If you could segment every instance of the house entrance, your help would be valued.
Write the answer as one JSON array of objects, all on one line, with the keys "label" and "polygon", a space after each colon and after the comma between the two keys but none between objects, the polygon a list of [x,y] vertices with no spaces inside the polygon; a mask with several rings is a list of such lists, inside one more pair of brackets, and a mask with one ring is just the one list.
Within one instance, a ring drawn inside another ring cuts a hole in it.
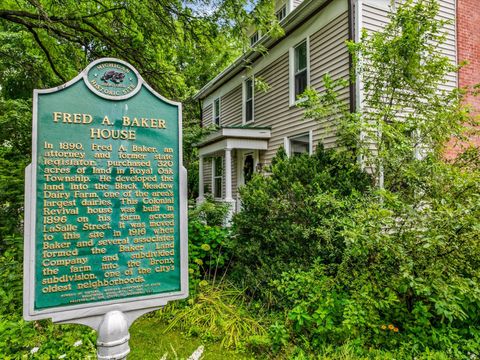
[{"label": "house entrance", "polygon": [[253,154],[249,154],[244,157],[243,170],[243,172],[244,184],[248,183],[251,179],[253,175],[254,169],[254,159]]},{"label": "house entrance", "polygon": [[[239,150],[237,160],[238,167],[237,168],[237,188],[242,186],[246,184],[250,181],[253,176],[256,167],[258,163],[258,151],[254,150]],[[237,194],[237,210],[240,210],[241,205],[240,200],[238,193]]]}]

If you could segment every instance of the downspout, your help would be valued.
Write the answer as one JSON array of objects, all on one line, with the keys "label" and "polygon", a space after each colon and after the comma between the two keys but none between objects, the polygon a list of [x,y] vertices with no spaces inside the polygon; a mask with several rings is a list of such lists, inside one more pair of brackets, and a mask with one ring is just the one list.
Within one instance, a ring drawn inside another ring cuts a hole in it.
[{"label": "downspout", "polygon": [[[349,52],[349,62],[350,76],[349,87],[350,109],[351,114],[356,111],[356,88],[355,83],[354,76],[356,76],[356,69],[354,69],[353,55]],[[348,0],[348,40],[352,42],[355,38],[355,31],[354,29],[355,25],[354,0]]]},{"label": "downspout", "polygon": [[[363,20],[363,0],[350,0],[353,2],[356,1],[355,6],[354,4],[355,9],[354,18],[353,20],[354,24],[354,41],[359,44],[361,40],[361,35]],[[362,93],[362,83],[360,74],[357,67],[355,70],[355,101],[356,105],[355,109],[358,111],[361,111],[363,98]]]},{"label": "downspout", "polygon": [[[354,5],[354,13],[353,17],[354,27],[354,40],[356,43],[360,43],[362,34],[363,14],[363,0],[351,0],[352,5]],[[355,73],[354,96],[355,96],[355,111],[361,113],[363,106],[362,107],[363,102],[362,83],[361,75],[358,68],[360,64],[357,61],[357,67],[354,69]],[[362,169],[366,168],[364,159],[362,155],[358,155],[358,161]],[[359,142],[362,143],[364,139],[365,135],[363,131],[360,131]]]}]

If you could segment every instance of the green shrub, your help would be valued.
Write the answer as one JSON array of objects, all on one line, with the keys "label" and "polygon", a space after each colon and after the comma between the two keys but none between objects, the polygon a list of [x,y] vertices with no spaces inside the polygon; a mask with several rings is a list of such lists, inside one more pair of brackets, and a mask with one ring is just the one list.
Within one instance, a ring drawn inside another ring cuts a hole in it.
[{"label": "green shrub", "polygon": [[261,298],[270,305],[276,303],[278,299],[271,295],[270,280],[291,269],[307,269],[317,257],[333,268],[341,261],[344,245],[340,232],[349,217],[349,212],[358,205],[370,183],[370,178],[360,170],[355,161],[344,153],[325,151],[319,146],[317,152],[312,156],[304,155],[287,158],[282,148],[272,162],[269,176],[256,176],[244,187],[240,191],[242,199],[242,211],[234,217],[234,236],[232,240],[233,264],[232,278],[249,290],[249,294]]},{"label": "green shrub", "polygon": [[[423,191],[412,198],[380,189],[381,200],[365,197],[363,206],[351,210],[349,219],[339,234],[345,244],[335,272],[321,257],[308,270],[291,269],[272,282],[278,292],[276,296],[288,314],[288,325],[291,339],[307,339],[307,344],[317,351],[329,344],[341,345],[350,342],[364,349],[371,347],[392,351],[401,350],[419,356],[426,351],[439,351],[449,358],[461,359],[480,352],[480,221],[480,173],[439,163],[426,174],[422,172],[425,162],[416,171]],[[410,184],[402,183],[407,194],[413,193]]]},{"label": "green shrub", "polygon": [[226,228],[222,226],[228,210],[228,208],[225,204],[217,203],[212,200],[207,198],[203,203],[199,205],[189,213],[189,226],[188,230],[189,242],[189,269],[192,288],[195,288],[199,281],[203,279],[211,279],[214,283],[218,275],[222,276],[227,265],[227,251],[226,244],[229,232]]},{"label": "green shrub", "polygon": [[6,236],[3,243],[6,245],[5,251],[0,256],[0,316],[7,317],[14,315],[21,314],[21,310],[23,302],[22,292],[23,268],[23,239],[17,236]]},{"label": "green shrub", "polygon": [[63,355],[68,359],[85,359],[89,356],[94,357],[95,351],[95,331],[81,325],[55,325],[48,321],[24,321],[22,317],[22,293],[23,239],[17,236],[6,236],[4,240],[5,250],[0,256],[0,353],[3,359],[23,359],[27,358],[38,359],[53,359]]}]

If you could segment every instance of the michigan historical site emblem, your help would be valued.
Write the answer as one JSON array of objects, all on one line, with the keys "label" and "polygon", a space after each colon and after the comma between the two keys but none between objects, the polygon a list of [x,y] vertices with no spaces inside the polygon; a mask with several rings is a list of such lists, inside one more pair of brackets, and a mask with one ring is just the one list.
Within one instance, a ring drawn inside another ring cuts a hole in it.
[{"label": "michigan historical site emblem", "polygon": [[128,65],[129,64],[118,61],[110,61],[96,62],[91,64],[84,77],[86,85],[94,92],[104,98],[112,100],[122,100],[131,97],[137,93],[141,86],[136,70]]}]

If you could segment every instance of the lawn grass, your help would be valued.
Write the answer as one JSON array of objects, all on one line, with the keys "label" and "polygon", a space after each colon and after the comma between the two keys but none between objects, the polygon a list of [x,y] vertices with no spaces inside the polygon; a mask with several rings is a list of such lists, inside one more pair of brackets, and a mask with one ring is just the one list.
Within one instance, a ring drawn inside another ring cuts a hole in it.
[{"label": "lawn grass", "polygon": [[131,326],[130,330],[131,338],[129,342],[131,350],[128,360],[160,360],[163,355],[167,353],[167,360],[178,360],[187,359],[201,344],[205,348],[203,355],[202,360],[220,360],[224,359],[233,360],[249,360],[255,357],[222,348],[219,343],[202,341],[202,339],[188,336],[174,329],[164,333],[167,325],[163,320],[153,317],[147,315],[139,319]]}]

